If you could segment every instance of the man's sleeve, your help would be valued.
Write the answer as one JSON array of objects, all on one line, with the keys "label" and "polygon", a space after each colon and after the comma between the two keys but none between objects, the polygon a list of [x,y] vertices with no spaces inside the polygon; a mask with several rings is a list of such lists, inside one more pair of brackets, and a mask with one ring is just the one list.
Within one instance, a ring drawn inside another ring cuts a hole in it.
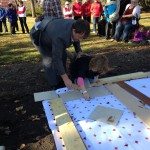
[{"label": "man's sleeve", "polygon": [[77,54],[79,52],[82,51],[81,47],[80,46],[80,42],[76,41],[78,42],[73,42],[73,45]]},{"label": "man's sleeve", "polygon": [[64,46],[63,41],[59,40],[61,39],[55,39],[57,40],[54,39],[52,43],[52,64],[54,68],[57,72],[58,75],[62,75],[65,74],[65,69],[64,65],[66,65],[65,63],[63,66],[63,58],[64,60],[63,55],[63,51],[65,51],[65,47]]}]

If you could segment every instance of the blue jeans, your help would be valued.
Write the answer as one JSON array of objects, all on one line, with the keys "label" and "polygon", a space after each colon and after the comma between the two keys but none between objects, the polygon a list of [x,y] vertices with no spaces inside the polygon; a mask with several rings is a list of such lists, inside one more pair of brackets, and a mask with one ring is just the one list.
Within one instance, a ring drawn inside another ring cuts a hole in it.
[{"label": "blue jeans", "polygon": [[131,31],[133,26],[131,21],[125,22],[123,22],[119,21],[116,27],[115,35],[114,36],[115,40],[119,41],[120,39],[121,41],[121,37],[123,41],[127,42],[129,38],[128,39],[129,34]]},{"label": "blue jeans", "polygon": [[115,33],[116,23],[117,22],[109,23],[111,22],[106,22],[105,31],[106,29],[105,33],[106,31],[106,36],[105,34],[106,38],[108,38],[113,37]]},{"label": "blue jeans", "polygon": [[93,31],[97,32],[96,31],[96,23],[98,27],[99,17],[93,17]]},{"label": "blue jeans", "polygon": [[[39,51],[42,57],[42,61],[45,73],[46,78],[50,86],[54,88],[55,87],[56,89],[59,88],[60,84],[62,85],[64,84],[61,77],[60,76],[59,74],[58,76],[57,70],[54,65],[52,57],[52,45],[49,45],[49,47],[45,47],[43,44],[43,43],[40,42],[40,44],[38,47],[34,42],[34,40],[31,34],[30,36],[31,40],[36,49]],[[66,71],[66,67],[67,55],[65,48],[62,53],[62,59],[63,65]],[[32,28],[30,33],[32,33],[32,29],[33,30]]]}]

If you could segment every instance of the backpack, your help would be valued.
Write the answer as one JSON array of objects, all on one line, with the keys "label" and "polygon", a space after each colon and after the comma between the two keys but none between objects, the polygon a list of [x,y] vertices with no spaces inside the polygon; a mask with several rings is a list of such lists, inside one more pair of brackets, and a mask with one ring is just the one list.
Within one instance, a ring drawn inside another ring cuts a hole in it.
[{"label": "backpack", "polygon": [[35,24],[32,28],[30,32],[30,37],[34,45],[35,44],[37,46],[41,45],[40,44],[40,40],[41,34],[45,29],[47,27],[48,23],[54,20],[55,19],[57,18],[54,17],[48,17],[44,18],[44,19],[40,21],[35,23]]}]

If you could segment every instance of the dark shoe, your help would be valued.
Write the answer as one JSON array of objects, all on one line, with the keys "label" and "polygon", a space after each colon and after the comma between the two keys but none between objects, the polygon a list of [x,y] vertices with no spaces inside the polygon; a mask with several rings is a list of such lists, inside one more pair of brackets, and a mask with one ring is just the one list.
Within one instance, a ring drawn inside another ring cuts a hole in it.
[{"label": "dark shoe", "polygon": [[104,38],[107,40],[108,40],[111,38],[109,37]]}]

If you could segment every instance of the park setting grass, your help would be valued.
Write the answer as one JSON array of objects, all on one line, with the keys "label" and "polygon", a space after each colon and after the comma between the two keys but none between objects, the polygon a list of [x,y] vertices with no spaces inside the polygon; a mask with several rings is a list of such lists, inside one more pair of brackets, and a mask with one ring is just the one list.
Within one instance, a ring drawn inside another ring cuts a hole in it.
[{"label": "park setting grass", "polygon": [[[0,34],[0,65],[4,65],[9,64],[23,62],[27,62],[29,61],[35,63],[33,62],[39,61],[40,57],[39,53],[34,47],[31,42],[30,38],[28,34],[22,34],[21,32],[21,28],[19,25],[19,33],[18,31],[16,35],[10,35],[10,33],[4,34]],[[91,52],[96,53],[97,51],[101,53],[103,53],[103,49],[104,50],[108,49],[109,53],[110,51],[121,50],[121,51],[138,47],[138,45],[133,44],[129,44],[113,42],[110,41],[91,33],[90,37],[87,39],[82,41],[81,44],[82,48],[84,52]],[[150,13],[142,13],[141,15],[140,24],[141,24],[148,28],[150,27]],[[30,29],[31,29],[34,23],[35,18],[28,17],[27,20],[28,25]],[[69,49],[70,51],[74,51],[73,47],[70,47]],[[9,28],[9,23],[8,26]]]}]

